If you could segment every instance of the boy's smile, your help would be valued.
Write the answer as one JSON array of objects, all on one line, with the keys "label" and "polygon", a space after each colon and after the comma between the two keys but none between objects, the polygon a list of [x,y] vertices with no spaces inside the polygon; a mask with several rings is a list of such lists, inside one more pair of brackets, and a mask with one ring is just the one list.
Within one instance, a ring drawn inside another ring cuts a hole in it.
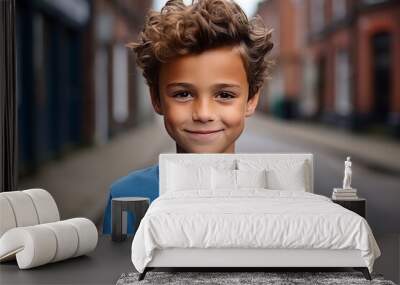
[{"label": "boy's smile", "polygon": [[167,131],[177,144],[177,152],[198,153],[234,153],[235,141],[243,131],[245,117],[250,116],[254,111],[258,101],[259,92],[248,101],[249,86],[243,61],[237,47],[228,46],[207,50],[199,54],[191,54],[175,58],[161,65],[159,76],[159,97],[152,91],[152,102],[157,113],[164,116],[164,123]]}]

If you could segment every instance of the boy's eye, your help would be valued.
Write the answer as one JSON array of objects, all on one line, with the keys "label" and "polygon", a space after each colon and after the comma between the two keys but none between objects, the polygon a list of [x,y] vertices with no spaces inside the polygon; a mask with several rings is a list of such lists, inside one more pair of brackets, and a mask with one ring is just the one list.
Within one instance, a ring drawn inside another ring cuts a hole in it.
[{"label": "boy's eye", "polygon": [[216,95],[217,98],[222,100],[225,101],[230,100],[235,98],[235,97],[232,93],[224,91],[220,92]]},{"label": "boy's eye", "polygon": [[180,101],[184,101],[189,100],[192,96],[190,92],[186,91],[183,91],[179,92],[175,92],[177,93],[173,94],[173,98],[175,98]]}]

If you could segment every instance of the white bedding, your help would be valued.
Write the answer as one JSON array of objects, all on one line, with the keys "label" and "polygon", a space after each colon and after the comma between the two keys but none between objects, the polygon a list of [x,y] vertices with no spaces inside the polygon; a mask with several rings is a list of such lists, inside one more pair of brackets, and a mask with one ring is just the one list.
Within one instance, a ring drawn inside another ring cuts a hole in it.
[{"label": "white bedding", "polygon": [[141,222],[132,244],[132,261],[137,271],[142,272],[148,263],[152,260],[154,249],[175,248],[276,248],[329,249],[359,249],[367,267],[371,273],[374,261],[381,254],[369,226],[364,218],[332,202],[329,198],[311,193],[296,191],[286,191],[259,189],[247,189],[239,191],[221,191],[220,197],[208,196],[204,193],[200,197],[197,191],[187,191],[178,194],[173,192],[162,195],[153,202]]}]

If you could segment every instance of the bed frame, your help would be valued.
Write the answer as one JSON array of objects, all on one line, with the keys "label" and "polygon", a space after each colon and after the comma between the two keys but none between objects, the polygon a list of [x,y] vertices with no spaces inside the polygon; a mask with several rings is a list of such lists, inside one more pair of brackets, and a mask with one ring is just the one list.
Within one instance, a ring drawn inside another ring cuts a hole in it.
[{"label": "bed frame", "polygon": [[147,272],[156,268],[201,268],[209,270],[213,268],[225,268],[236,269],[233,271],[244,271],[258,269],[284,268],[288,270],[291,268],[326,268],[349,267],[362,272],[367,281],[372,279],[359,250],[337,250],[303,249],[237,249],[239,248],[215,249],[170,248],[162,250],[158,249],[154,253],[153,259],[139,276],[139,280],[142,280]]},{"label": "bed frame", "polygon": [[[274,249],[234,248],[211,248],[207,249],[191,248],[169,248],[155,250],[152,261],[148,264],[143,273],[139,274],[139,280],[143,280],[147,272],[156,268],[202,268],[207,269],[228,268],[237,271],[244,271],[258,269],[284,268],[338,268],[349,267],[362,272],[367,281],[372,279],[359,250],[303,249]],[[200,154],[160,154],[159,159],[159,191],[161,196],[165,192],[166,172],[165,166],[167,161],[179,160],[186,159],[192,162],[199,161],[206,161],[211,164],[217,159],[234,160],[240,158],[259,158],[271,160],[284,159],[304,159],[308,165],[307,177],[309,182],[306,191],[313,193],[313,154]]]}]

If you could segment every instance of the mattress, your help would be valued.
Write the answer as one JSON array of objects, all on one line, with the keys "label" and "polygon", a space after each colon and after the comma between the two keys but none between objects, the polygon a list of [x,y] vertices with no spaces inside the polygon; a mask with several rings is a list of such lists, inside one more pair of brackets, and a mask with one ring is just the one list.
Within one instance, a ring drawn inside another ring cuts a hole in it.
[{"label": "mattress", "polygon": [[198,248],[202,249],[213,248],[294,249],[334,249],[359,250],[364,261],[371,273],[374,261],[380,255],[380,251],[366,220],[360,216],[332,202],[329,198],[308,192],[260,189],[246,189],[240,191],[230,192],[221,192],[221,196],[200,196],[198,190],[166,193],[153,202],[142,220],[132,243],[132,261],[136,269],[141,273],[152,259],[156,249],[181,248]]}]

